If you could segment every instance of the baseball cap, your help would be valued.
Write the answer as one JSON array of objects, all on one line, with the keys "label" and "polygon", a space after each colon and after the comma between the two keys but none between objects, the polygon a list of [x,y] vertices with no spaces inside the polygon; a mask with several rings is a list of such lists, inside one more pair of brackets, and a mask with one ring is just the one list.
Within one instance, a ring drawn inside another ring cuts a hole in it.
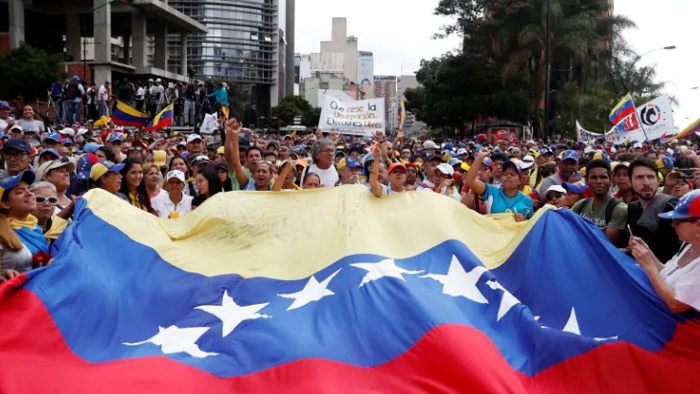
[{"label": "baseball cap", "polygon": [[583,194],[588,188],[588,186],[582,181],[577,181],[579,182],[571,183],[565,183],[561,186],[568,191],[575,194]]},{"label": "baseball cap", "polygon": [[13,149],[18,151],[27,153],[32,154],[32,148],[30,144],[26,140],[18,138],[12,138],[5,142],[4,146],[2,148],[2,152],[9,149]]},{"label": "baseball cap", "polygon": [[20,174],[6,178],[0,181],[0,200],[5,192],[10,190],[17,186],[19,182],[23,181],[29,185],[33,183],[35,179],[35,174],[27,169]]},{"label": "baseball cap", "polygon": [[351,157],[341,159],[338,163],[337,168],[339,170],[345,167],[352,168],[362,168],[362,163],[361,165],[358,161]]},{"label": "baseball cap", "polygon": [[84,152],[89,153],[93,153],[97,151],[100,147],[101,146],[96,143],[92,142],[88,142],[90,143],[86,143],[83,148]]},{"label": "baseball cap", "polygon": [[73,144],[73,140],[71,138],[67,138],[63,141],[63,145],[68,145],[68,144],[72,145]]},{"label": "baseball cap", "polygon": [[92,153],[87,153],[81,157],[78,161],[77,170],[77,179],[82,180],[86,180],[90,178],[91,169],[93,165],[99,162],[99,158]]},{"label": "baseball cap", "polygon": [[55,132],[49,132],[50,133],[47,133],[45,139],[44,137],[44,141],[50,140],[59,143],[62,141],[62,138],[60,134]]},{"label": "baseball cap", "polygon": [[156,166],[161,167],[165,165],[167,161],[167,155],[165,151],[161,150],[155,150],[153,153],[153,162]]},{"label": "baseball cap", "polygon": [[75,132],[72,128],[68,127],[59,130],[60,135],[69,135],[74,137],[75,136]]},{"label": "baseball cap", "polygon": [[391,174],[394,170],[399,169],[403,169],[404,172],[408,171],[407,170],[407,168],[403,163],[397,162],[391,164],[388,170],[388,173]]},{"label": "baseball cap", "polygon": [[75,165],[67,158],[59,160],[52,160],[44,163],[37,168],[36,173],[36,179],[42,180],[44,175],[48,174],[51,171],[63,167],[67,167],[68,172],[72,172],[75,168]]},{"label": "baseball cap", "polygon": [[114,142],[118,141],[123,142],[123,135],[122,133],[112,132],[109,137],[108,142]]},{"label": "baseball cap", "polygon": [[166,178],[166,182],[167,182],[172,179],[175,178],[179,180],[184,183],[185,183],[185,176],[183,172],[179,170],[174,170],[169,172],[168,171]]},{"label": "baseball cap", "polygon": [[482,164],[487,167],[489,167],[492,171],[494,166],[494,165],[492,160],[490,158],[486,157],[483,161]]},{"label": "baseball cap", "polygon": [[423,148],[426,149],[440,149],[440,148],[435,142],[431,140],[428,140],[423,143]]},{"label": "baseball cap", "polygon": [[203,163],[207,163],[209,162],[209,158],[205,155],[200,154],[195,156],[190,160],[191,165],[198,165]]},{"label": "baseball cap", "polygon": [[99,179],[104,175],[109,172],[116,172],[120,171],[124,168],[125,164],[124,163],[120,164],[116,164],[110,161],[100,161],[93,165],[90,171],[90,177],[93,181],[97,181]]},{"label": "baseball cap", "polygon": [[196,134],[192,134],[187,137],[187,143],[190,143],[197,140],[202,141],[202,137],[200,135]]},{"label": "baseball cap", "polygon": [[514,168],[516,172],[520,175],[522,172],[522,171],[518,163],[515,162],[510,160],[507,160],[503,162],[502,166],[502,170],[505,172],[507,168],[512,167],[510,168]]},{"label": "baseball cap", "polygon": [[0,109],[9,108],[10,108],[9,102],[8,104],[6,101],[0,101]]},{"label": "baseball cap", "polygon": [[661,169],[661,168],[670,169],[674,168],[674,162],[672,158],[664,156],[664,157],[659,158],[656,162],[657,167]]},{"label": "baseball cap", "polygon": [[23,132],[23,128],[20,126],[16,124],[15,123],[8,131],[8,133],[12,133],[14,131],[21,133]]},{"label": "baseball cap", "polygon": [[39,157],[41,157],[45,155],[47,153],[53,154],[55,157],[55,158],[59,158],[60,156],[60,155],[55,149],[51,148],[47,148],[39,153]]},{"label": "baseball cap", "polygon": [[700,190],[693,190],[685,195],[681,198],[673,211],[659,214],[658,216],[663,219],[675,219],[696,218],[700,218]]},{"label": "baseball cap", "polygon": [[451,176],[454,175],[454,168],[448,164],[446,163],[442,163],[437,166],[437,170],[438,170],[444,174],[447,175]]},{"label": "baseball cap", "polygon": [[578,154],[573,150],[566,150],[565,152],[564,150],[562,157],[562,161],[569,160],[574,160],[578,162]]},{"label": "baseball cap", "polygon": [[613,161],[609,158],[609,157],[606,152],[601,150],[602,151],[595,151],[597,152],[593,155],[593,159],[596,160],[603,160],[609,162]]},{"label": "baseball cap", "polygon": [[629,162],[619,162],[612,168],[613,172],[616,172],[618,168],[623,167],[629,168],[630,164]]},{"label": "baseball cap", "polygon": [[545,195],[550,192],[557,192],[566,194],[567,192],[567,190],[561,185],[552,185],[546,190]]}]

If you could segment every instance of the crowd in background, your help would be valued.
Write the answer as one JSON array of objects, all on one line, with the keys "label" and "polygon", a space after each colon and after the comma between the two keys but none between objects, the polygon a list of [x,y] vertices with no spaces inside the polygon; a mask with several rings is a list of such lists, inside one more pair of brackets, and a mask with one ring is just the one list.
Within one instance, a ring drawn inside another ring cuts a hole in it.
[{"label": "crowd in background", "polygon": [[[265,135],[245,127],[235,119],[220,122],[218,131],[207,135],[159,130],[151,132],[108,124],[102,127],[78,122],[78,99],[72,97],[80,81],[73,79],[63,91],[74,92],[61,99],[63,112],[56,115],[61,119],[72,114],[73,122],[51,126],[37,117],[32,106],[16,109],[0,101],[0,213],[1,277],[9,278],[51,262],[49,245],[70,222],[75,201],[88,190],[98,187],[116,196],[114,204],[128,204],[166,220],[177,218],[199,207],[217,193],[243,191],[292,192],[309,189],[362,185],[378,199],[405,192],[433,193],[445,196],[434,203],[457,204],[481,214],[509,214],[516,221],[530,220],[544,205],[570,210],[596,225],[606,241],[635,258],[646,270],[658,293],[675,313],[700,308],[700,190],[700,162],[697,144],[676,140],[666,143],[642,142],[614,145],[601,141],[589,144],[559,140],[487,140],[485,135],[440,141],[424,138],[410,138],[402,131],[392,138],[379,131],[373,137],[322,133],[319,129],[307,134]],[[143,110],[154,114],[166,104],[182,97],[178,89],[163,87],[157,79],[142,86],[123,81],[115,94],[107,81],[96,93],[98,114],[111,109],[101,100],[113,94]],[[577,232],[571,232],[561,242],[576,242]],[[196,104],[195,87],[185,85]],[[214,90],[212,100],[221,105],[220,99]]]}]

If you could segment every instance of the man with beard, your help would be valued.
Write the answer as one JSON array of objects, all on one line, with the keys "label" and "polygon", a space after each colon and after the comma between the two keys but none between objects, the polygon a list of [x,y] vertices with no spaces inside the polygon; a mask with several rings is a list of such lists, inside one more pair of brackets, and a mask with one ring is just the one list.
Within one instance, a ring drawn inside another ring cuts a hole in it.
[{"label": "man with beard", "polygon": [[[634,192],[639,197],[639,201],[632,202],[629,206],[628,213],[629,226],[632,232],[631,236],[638,237],[645,241],[659,261],[668,261],[679,251],[681,244],[676,233],[673,229],[671,220],[659,218],[658,214],[673,211],[679,199],[665,194],[656,194],[659,186],[658,167],[654,162],[648,159],[638,159],[629,166],[628,172]],[[629,246],[626,251],[629,252]]]},{"label": "man with beard", "polygon": [[337,165],[337,169],[339,174],[339,182],[336,184],[340,186],[351,184],[358,184],[360,181],[360,177],[362,173],[362,165],[353,158],[352,157],[348,157],[340,160]]}]

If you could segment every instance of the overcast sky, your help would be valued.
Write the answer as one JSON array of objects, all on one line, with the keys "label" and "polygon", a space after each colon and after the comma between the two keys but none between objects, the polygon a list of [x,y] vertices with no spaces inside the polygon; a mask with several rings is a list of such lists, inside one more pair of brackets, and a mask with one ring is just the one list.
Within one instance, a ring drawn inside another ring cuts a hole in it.
[{"label": "overcast sky", "polygon": [[[336,17],[348,17],[348,34],[358,36],[360,50],[374,52],[375,74],[401,75],[402,70],[416,70],[421,59],[438,56],[459,46],[459,39],[455,37],[445,40],[433,40],[431,36],[450,20],[435,17],[432,13],[439,0],[296,0],[296,52],[305,53],[319,52],[321,40],[331,40],[331,18]],[[676,126],[681,130],[700,116],[700,89],[694,90],[690,88],[700,85],[700,47],[697,42],[699,34],[695,29],[700,11],[700,0],[665,0],[662,4],[651,0],[615,0],[615,13],[627,16],[637,24],[637,29],[626,32],[625,37],[640,54],[653,49],[676,44],[677,50],[654,52],[644,56],[639,63],[657,65],[657,79],[667,82],[666,92],[676,97],[679,103],[675,116]]]}]

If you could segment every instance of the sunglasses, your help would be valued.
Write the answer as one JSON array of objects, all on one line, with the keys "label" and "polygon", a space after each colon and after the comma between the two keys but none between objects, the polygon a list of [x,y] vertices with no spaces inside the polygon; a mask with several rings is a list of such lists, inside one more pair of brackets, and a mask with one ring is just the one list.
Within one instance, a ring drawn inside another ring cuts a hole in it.
[{"label": "sunglasses", "polygon": [[551,193],[546,196],[546,201],[551,201],[558,198],[561,198],[564,194],[560,192],[554,192],[556,193]]},{"label": "sunglasses", "polygon": [[56,197],[47,197],[49,198],[42,196],[36,196],[36,203],[41,204],[42,204],[47,201],[51,204],[54,205],[58,203],[58,198]]}]

